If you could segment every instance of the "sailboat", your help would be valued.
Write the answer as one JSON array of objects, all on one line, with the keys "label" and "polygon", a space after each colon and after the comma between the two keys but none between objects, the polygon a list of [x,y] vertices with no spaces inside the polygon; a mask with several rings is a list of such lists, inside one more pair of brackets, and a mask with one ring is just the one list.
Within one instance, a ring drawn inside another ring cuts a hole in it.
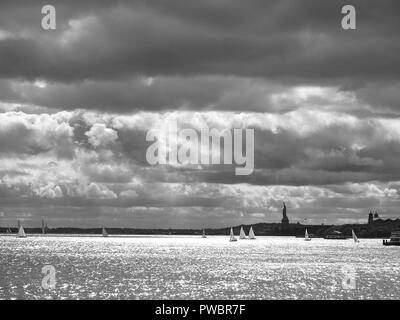
[{"label": "sailboat", "polygon": [[9,228],[7,228],[6,232],[7,234],[11,234],[11,229]]},{"label": "sailboat", "polygon": [[203,229],[202,232],[202,238],[207,238],[206,234],[205,233],[205,229]]},{"label": "sailboat", "polygon": [[108,234],[105,228],[103,226],[102,231],[102,236],[104,237],[108,237]]},{"label": "sailboat", "polygon": [[352,230],[352,235],[354,242],[359,243],[360,242],[357,237],[353,229]]},{"label": "sailboat", "polygon": [[304,240],[307,241],[311,241],[311,238],[309,237],[307,229],[305,231],[305,236]]},{"label": "sailboat", "polygon": [[20,238],[25,238],[27,237],[25,233],[24,228],[23,229],[22,225],[20,225],[17,237]]},{"label": "sailboat", "polygon": [[240,239],[246,239],[246,235],[243,229],[243,227],[241,227],[240,232],[239,240]]},{"label": "sailboat", "polygon": [[46,233],[45,222],[43,218],[42,221],[42,225],[41,230],[42,228],[42,234],[44,235]]},{"label": "sailboat", "polygon": [[236,237],[234,235],[232,227],[230,230],[230,240],[228,241],[232,242],[237,241]]},{"label": "sailboat", "polygon": [[249,239],[251,240],[255,240],[256,239],[255,236],[254,232],[252,227],[250,227],[249,234]]}]

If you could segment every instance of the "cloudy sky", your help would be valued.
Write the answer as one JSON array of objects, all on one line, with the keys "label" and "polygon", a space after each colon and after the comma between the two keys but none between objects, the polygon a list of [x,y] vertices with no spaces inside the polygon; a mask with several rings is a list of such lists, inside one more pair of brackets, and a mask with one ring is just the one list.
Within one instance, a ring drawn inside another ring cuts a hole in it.
[{"label": "cloudy sky", "polygon": [[[294,222],[307,220],[311,223],[365,222],[370,209],[377,210],[385,217],[400,217],[400,1],[351,1],[357,11],[357,30],[341,29],[341,8],[350,1],[248,0],[92,1],[40,1],[0,0],[0,225],[15,225],[18,217],[28,226],[40,225],[41,218],[47,219],[50,226],[200,227],[216,227],[242,223],[275,222],[280,221],[282,201],[287,201],[289,219]],[[196,130],[202,123],[216,129],[251,128],[255,130],[255,170],[251,176],[235,176],[233,166],[150,166],[146,161],[146,132],[151,129],[160,129],[169,119]],[[57,30],[45,31],[41,29],[41,7],[46,4],[55,5],[57,15]]]}]

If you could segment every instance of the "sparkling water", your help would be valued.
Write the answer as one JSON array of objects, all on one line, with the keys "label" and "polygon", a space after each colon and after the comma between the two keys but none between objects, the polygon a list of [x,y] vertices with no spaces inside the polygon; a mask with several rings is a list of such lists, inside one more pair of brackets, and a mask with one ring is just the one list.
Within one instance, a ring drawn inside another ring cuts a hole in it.
[{"label": "sparkling water", "polygon": [[[21,239],[11,236],[0,236],[0,299],[400,299],[400,247],[383,247],[381,239],[361,239],[358,244],[350,240],[334,240],[314,239],[307,241],[301,238],[287,237],[259,237],[255,240],[240,240],[231,243],[228,236],[209,236],[204,239],[199,236],[112,236],[105,238],[98,236],[31,236]],[[53,286],[45,286],[49,283],[49,277],[54,280]],[[47,270],[53,270],[55,274],[48,274]]]}]

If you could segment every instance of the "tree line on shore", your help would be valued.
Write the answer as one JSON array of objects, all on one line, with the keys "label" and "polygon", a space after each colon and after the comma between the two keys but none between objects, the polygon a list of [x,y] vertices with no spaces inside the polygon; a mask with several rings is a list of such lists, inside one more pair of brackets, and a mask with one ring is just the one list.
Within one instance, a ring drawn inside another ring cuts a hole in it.
[{"label": "tree line on shore", "polygon": [[[300,237],[304,236],[305,229],[307,228],[309,234],[313,237],[323,237],[335,231],[339,231],[346,236],[351,236],[351,230],[353,229],[359,238],[388,238],[392,231],[400,228],[400,219],[395,220],[388,220],[374,221],[373,223],[363,224],[327,225],[306,225],[298,223],[294,224],[290,224],[284,227],[279,223],[260,223],[252,225],[240,225],[233,227],[234,233],[237,234],[242,226],[247,234],[251,226],[257,236],[296,236]],[[123,235],[132,235],[136,234],[145,235],[200,235],[203,229],[155,229],[117,228],[107,228],[108,234]],[[101,234],[102,228],[81,228],[63,227],[61,228],[46,228],[46,234]],[[230,226],[223,228],[206,228],[206,234],[211,235],[225,235],[229,234]],[[32,228],[26,227],[25,232],[33,234],[42,234],[42,228]],[[6,233],[10,231],[17,234],[17,227],[12,228],[0,227],[0,233]]]}]

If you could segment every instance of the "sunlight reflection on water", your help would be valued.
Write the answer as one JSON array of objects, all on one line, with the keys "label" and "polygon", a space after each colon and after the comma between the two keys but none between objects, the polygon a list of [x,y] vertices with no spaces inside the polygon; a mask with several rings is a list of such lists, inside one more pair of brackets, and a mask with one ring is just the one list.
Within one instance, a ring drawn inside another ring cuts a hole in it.
[{"label": "sunlight reflection on water", "polygon": [[[227,237],[216,236],[203,239],[195,236],[115,237],[74,237],[34,236],[23,239],[7,236],[0,236],[0,299],[7,299],[214,299],[400,299],[400,290],[398,284],[400,277],[400,247],[382,247],[382,239],[362,239],[358,245],[351,240],[332,240],[314,239],[309,242],[289,237],[258,237],[256,241],[246,240],[230,243]],[[44,290],[41,285],[44,276],[41,272],[44,265],[55,266],[57,284],[54,290]],[[349,267],[355,270],[355,289],[343,289],[342,282],[345,277],[342,267]]]}]

